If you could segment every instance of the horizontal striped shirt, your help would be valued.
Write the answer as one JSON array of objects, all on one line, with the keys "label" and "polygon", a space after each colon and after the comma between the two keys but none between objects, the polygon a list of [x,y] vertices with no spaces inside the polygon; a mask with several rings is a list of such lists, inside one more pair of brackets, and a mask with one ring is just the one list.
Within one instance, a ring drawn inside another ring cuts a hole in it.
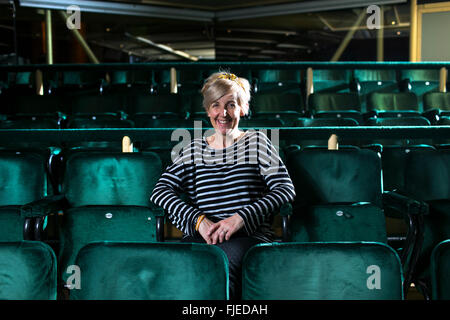
[{"label": "horizontal striped shirt", "polygon": [[173,224],[187,236],[195,235],[195,223],[198,217],[203,214],[214,223],[238,213],[244,221],[244,230],[248,235],[267,242],[274,240],[271,228],[274,215],[284,203],[292,202],[295,196],[295,190],[286,168],[273,145],[264,133],[252,130],[247,132],[239,141],[224,149],[215,149],[209,146],[205,139],[194,139],[186,147],[182,149],[179,155],[163,174],[155,186],[150,199],[154,204],[163,208]]}]

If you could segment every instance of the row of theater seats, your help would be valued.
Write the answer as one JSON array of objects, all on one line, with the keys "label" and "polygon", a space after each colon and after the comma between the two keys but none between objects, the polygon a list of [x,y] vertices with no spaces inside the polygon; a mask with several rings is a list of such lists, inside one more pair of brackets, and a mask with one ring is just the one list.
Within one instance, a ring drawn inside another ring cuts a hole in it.
[{"label": "row of theater seats", "polygon": [[[311,72],[308,76],[307,67],[289,66],[283,69],[269,68],[252,69],[249,65],[242,64],[238,66],[234,66],[225,69],[249,80],[255,92],[264,92],[278,90],[301,89],[305,92],[307,86],[306,82],[311,81],[314,92],[340,92],[353,91],[365,95],[371,92],[413,92],[420,96],[425,92],[437,90],[440,80],[440,69],[406,68],[402,66],[389,66],[389,68],[341,68],[313,67]],[[129,67],[121,69],[116,68],[83,70],[55,70],[47,69],[42,71],[42,80],[45,93],[64,93],[91,89],[99,91],[110,90],[114,91],[126,88],[136,88],[150,92],[168,93],[171,89],[171,73],[170,68],[134,68]],[[0,72],[0,88],[3,93],[28,92],[36,92],[36,71]],[[220,71],[219,67],[201,68],[191,69],[176,69],[175,76],[178,92],[197,92],[204,80],[212,73]]]},{"label": "row of theater seats", "polygon": [[[164,127],[169,125],[179,127],[183,126],[192,127],[192,120],[206,120],[206,113],[202,105],[202,97],[199,93],[190,95],[174,94],[137,94],[123,95],[119,94],[91,95],[83,95],[70,98],[53,95],[14,96],[0,101],[0,117],[3,128],[74,128],[97,127]],[[306,108],[300,92],[282,92],[280,93],[263,93],[255,94],[251,102],[250,114],[247,118],[257,125],[274,126],[321,126],[320,120],[305,122],[300,118],[323,119],[347,119],[343,125],[448,125],[450,121],[450,92],[430,92],[425,94],[423,106],[419,105],[417,97],[414,93],[372,93],[367,96],[367,106],[363,109],[360,97],[357,93],[314,93],[309,96]]]},{"label": "row of theater seats", "polygon": [[[448,270],[450,229],[450,151],[423,145],[412,147],[394,146],[377,151],[352,147],[333,150],[292,146],[285,151],[285,162],[298,193],[295,202],[282,208],[279,213],[283,228],[276,243],[256,247],[247,255],[243,276],[243,298],[252,299],[400,299],[405,297],[412,281],[428,299],[450,299]],[[149,196],[163,169],[161,158],[154,152],[129,153],[103,152],[71,152],[55,180],[62,186],[54,188],[46,168],[48,161],[43,154],[5,151],[0,154],[1,180],[0,202],[1,254],[9,257],[0,261],[25,261],[43,272],[48,277],[49,287],[54,288],[54,269],[57,264],[58,289],[74,281],[68,297],[75,299],[147,298],[152,299],[226,299],[226,261],[218,251],[209,246],[183,245],[166,238],[164,232],[168,224],[161,209],[153,207],[149,201]],[[7,292],[22,292],[23,297],[34,298],[33,294],[45,293],[47,289],[23,289],[25,284],[19,280],[8,280],[9,291],[0,290],[8,298]],[[16,267],[2,268],[2,277],[10,279],[24,277]],[[388,225],[391,220],[406,221],[398,235],[390,231]],[[82,291],[78,291],[71,273],[77,273],[73,266],[81,268]],[[185,278],[196,279],[190,274],[212,277],[201,288],[197,280],[192,284]],[[35,245],[39,258],[25,258]],[[57,254],[52,255],[50,249],[38,241],[47,242]],[[212,260],[208,262],[205,254],[199,252],[207,251]],[[181,292],[179,287],[185,280],[187,285]],[[211,289],[210,283],[220,283]],[[204,270],[219,270],[213,273]]]},{"label": "row of theater seats", "polygon": [[[446,84],[447,80],[440,79],[440,69],[434,69],[371,69],[313,69],[311,76],[311,89],[306,89],[307,83],[306,70],[293,68],[283,70],[271,69],[252,70],[244,65],[238,69],[251,81],[254,95],[264,95],[297,93],[298,97],[291,94],[291,104],[295,101],[297,111],[304,111],[305,106],[308,112],[308,97],[310,93],[353,93],[359,98],[360,102],[355,102],[355,98],[346,101],[352,107],[358,103],[362,112],[370,111],[372,102],[369,96],[373,93],[414,93],[417,98],[416,104],[420,112],[424,107],[424,94],[431,92],[446,91],[439,87],[441,81]],[[112,96],[142,93],[166,95],[170,93],[170,70],[128,70],[112,70],[108,72],[99,70],[73,70],[55,71],[47,70],[43,71],[44,87],[44,95],[55,95],[71,100],[74,96],[86,94],[104,94]],[[35,72],[9,72],[0,74],[1,97],[15,97],[19,95],[35,95],[37,91],[35,76]],[[177,91],[183,98],[193,96],[195,101],[203,82],[210,73],[217,70],[184,69],[176,71],[178,88],[184,88]],[[415,105],[407,106],[414,110]],[[409,103],[415,102],[409,98]]]}]

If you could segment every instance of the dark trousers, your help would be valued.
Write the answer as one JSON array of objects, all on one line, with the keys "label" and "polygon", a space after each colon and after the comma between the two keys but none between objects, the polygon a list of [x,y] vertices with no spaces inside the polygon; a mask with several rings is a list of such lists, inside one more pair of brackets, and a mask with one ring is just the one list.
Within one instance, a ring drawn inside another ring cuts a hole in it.
[{"label": "dark trousers", "polygon": [[[235,236],[237,237],[232,237],[227,241],[215,244],[224,251],[228,259],[229,265],[229,291],[231,300],[237,300],[241,299],[242,279],[242,263],[245,253],[253,246],[262,242],[258,240],[247,236]],[[201,236],[195,237],[187,236],[182,239],[183,242],[207,243]]]}]

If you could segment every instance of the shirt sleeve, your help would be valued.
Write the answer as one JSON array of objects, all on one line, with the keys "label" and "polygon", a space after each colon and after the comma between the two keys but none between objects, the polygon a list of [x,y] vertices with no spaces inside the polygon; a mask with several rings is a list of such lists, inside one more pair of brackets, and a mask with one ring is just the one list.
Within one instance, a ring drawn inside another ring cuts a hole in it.
[{"label": "shirt sleeve", "polygon": [[263,223],[270,214],[279,210],[283,204],[292,202],[296,196],[294,186],[286,168],[275,148],[265,134],[259,132],[257,142],[257,161],[261,177],[268,189],[268,192],[255,202],[244,207],[237,211],[244,221],[244,230],[250,235],[257,230],[259,226]]},{"label": "shirt sleeve", "polygon": [[172,224],[185,234],[191,236],[195,234],[195,223],[198,217],[202,214],[201,211],[182,200],[180,196],[185,190],[183,186],[188,179],[192,176],[193,164],[190,158],[190,154],[186,154],[183,151],[178,158],[174,160],[173,164],[169,166],[159,179],[154,188],[150,200],[156,205],[163,208]]}]

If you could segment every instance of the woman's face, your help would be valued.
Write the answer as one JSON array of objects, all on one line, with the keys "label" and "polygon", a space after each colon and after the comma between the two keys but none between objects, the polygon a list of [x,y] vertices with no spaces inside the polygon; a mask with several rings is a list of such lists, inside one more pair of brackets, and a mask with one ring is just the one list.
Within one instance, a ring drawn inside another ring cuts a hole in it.
[{"label": "woman's face", "polygon": [[244,115],[242,107],[238,104],[237,95],[234,91],[226,94],[217,100],[212,103],[209,108],[207,113],[212,125],[217,132],[224,135],[238,129],[240,117]]}]

